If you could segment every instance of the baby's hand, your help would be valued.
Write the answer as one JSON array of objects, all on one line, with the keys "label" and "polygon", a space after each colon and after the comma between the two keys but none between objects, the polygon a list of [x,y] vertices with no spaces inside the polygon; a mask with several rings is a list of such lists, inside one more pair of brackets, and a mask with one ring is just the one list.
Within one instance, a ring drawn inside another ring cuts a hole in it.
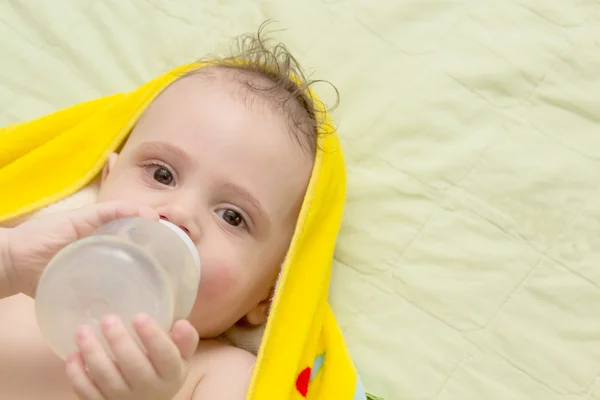
[{"label": "baby's hand", "polygon": [[33,297],[40,276],[44,268],[53,256],[70,243],[83,238],[91,234],[102,225],[112,220],[125,217],[134,216],[158,220],[158,214],[152,209],[135,206],[131,204],[122,202],[107,202],[89,206],[73,211],[57,213],[37,218],[33,218],[14,228],[7,229],[7,246],[5,250],[7,262],[2,263],[0,258],[0,279],[7,282],[0,282],[0,286],[8,286],[9,295],[21,292]]},{"label": "baby's hand", "polygon": [[198,335],[195,329],[185,320],[178,321],[173,327],[170,337],[147,315],[139,315],[134,321],[134,328],[143,345],[143,350],[125,328],[119,318],[112,316],[105,317],[101,323],[101,330],[113,354],[113,359],[108,355],[90,327],[81,327],[76,335],[79,350],[68,357],[66,364],[66,372],[77,395],[83,400],[171,400],[178,393],[185,381],[188,371],[188,362],[197,347]]}]

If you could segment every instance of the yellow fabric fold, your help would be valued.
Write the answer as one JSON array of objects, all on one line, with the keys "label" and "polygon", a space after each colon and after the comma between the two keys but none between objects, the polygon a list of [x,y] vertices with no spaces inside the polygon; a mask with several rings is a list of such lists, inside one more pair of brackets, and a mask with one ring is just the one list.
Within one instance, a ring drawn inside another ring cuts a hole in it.
[{"label": "yellow fabric fold", "polygon": [[[353,364],[348,354],[339,328],[327,301],[334,248],[343,212],[346,179],[343,157],[338,135],[326,115],[321,127],[315,164],[295,232],[278,285],[247,398],[251,400],[296,399],[356,400],[365,398]],[[4,188],[0,203],[0,222],[7,221],[55,202],[80,190],[99,173],[109,153],[119,148],[144,110],[159,93],[188,70],[202,68],[204,64],[190,64],[177,68],[128,93],[118,94],[83,103],[33,121],[0,129],[0,187]]]}]

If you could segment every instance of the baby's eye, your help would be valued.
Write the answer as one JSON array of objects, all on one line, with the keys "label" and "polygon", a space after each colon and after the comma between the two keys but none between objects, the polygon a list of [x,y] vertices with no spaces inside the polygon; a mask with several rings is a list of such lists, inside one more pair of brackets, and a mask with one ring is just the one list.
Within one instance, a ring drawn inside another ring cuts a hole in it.
[{"label": "baby's eye", "polygon": [[227,223],[232,226],[237,227],[242,226],[246,224],[244,217],[238,212],[232,209],[222,209],[217,211],[217,214]]},{"label": "baby's eye", "polygon": [[164,185],[170,185],[173,181],[173,176],[171,172],[167,169],[161,166],[158,166],[155,170],[153,176],[154,180]]}]

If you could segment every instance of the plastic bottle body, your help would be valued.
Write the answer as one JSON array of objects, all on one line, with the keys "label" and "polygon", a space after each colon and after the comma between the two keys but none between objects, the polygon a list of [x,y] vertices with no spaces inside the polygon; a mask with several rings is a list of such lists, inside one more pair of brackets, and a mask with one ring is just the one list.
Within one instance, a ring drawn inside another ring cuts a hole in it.
[{"label": "plastic bottle body", "polygon": [[110,222],[99,229],[94,235],[69,245],[55,256],[45,269],[40,279],[36,295],[36,316],[39,328],[53,350],[62,358],[77,349],[74,338],[77,328],[83,325],[90,325],[96,332],[98,338],[102,339],[99,327],[100,318],[108,314],[118,315],[135,338],[131,322],[135,315],[143,312],[153,317],[163,330],[168,331],[175,320],[187,317],[195,302],[200,276],[199,261],[192,241],[173,225],[135,218],[128,218]]}]

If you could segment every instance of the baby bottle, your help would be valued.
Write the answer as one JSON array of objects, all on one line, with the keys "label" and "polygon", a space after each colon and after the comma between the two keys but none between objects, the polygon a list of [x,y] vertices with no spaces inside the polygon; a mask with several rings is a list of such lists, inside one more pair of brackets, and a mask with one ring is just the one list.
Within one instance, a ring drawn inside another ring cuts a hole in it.
[{"label": "baby bottle", "polygon": [[172,223],[162,220],[158,222],[137,218],[124,218],[107,223],[98,229],[94,235],[75,242],[65,248],[54,257],[43,271],[36,292],[35,311],[39,329],[52,349],[64,359],[77,348],[75,341],[75,332],[81,325],[90,325],[94,330],[97,337],[108,350],[99,326],[101,318],[108,314],[118,315],[134,338],[138,339],[132,325],[133,318],[140,313],[146,313],[155,320],[162,329],[168,331],[175,320],[186,318],[194,306],[200,277],[200,260],[193,242],[185,232]]}]

